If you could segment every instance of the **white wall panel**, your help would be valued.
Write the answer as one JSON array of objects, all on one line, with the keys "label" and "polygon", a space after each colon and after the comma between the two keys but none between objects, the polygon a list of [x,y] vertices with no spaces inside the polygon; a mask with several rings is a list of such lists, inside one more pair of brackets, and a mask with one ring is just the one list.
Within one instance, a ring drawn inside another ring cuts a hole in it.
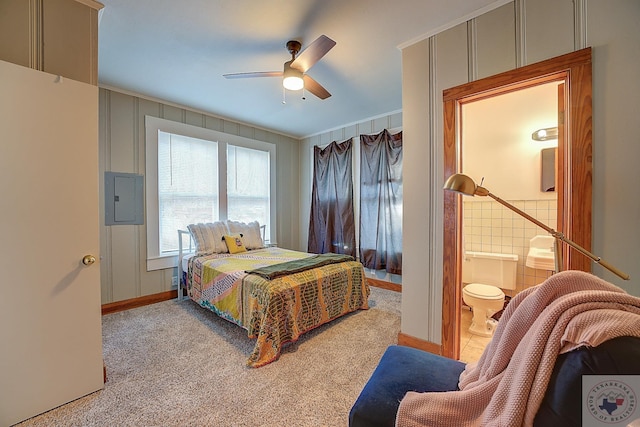
[{"label": "white wall panel", "polygon": [[99,150],[98,155],[100,160],[98,165],[99,169],[99,216],[100,226],[99,230],[100,234],[100,264],[101,302],[112,301],[112,283],[110,262],[111,242],[110,228],[102,226],[105,222],[104,183],[103,175],[105,171],[110,169],[110,146],[104,142],[108,140],[108,128],[110,115],[109,106],[109,93],[101,90],[99,92],[99,125],[98,129],[99,133]]},{"label": "white wall panel", "polygon": [[305,250],[308,248],[308,238],[311,198],[312,185],[313,179],[313,146],[321,144],[320,135],[315,135],[301,141],[300,146],[299,162],[300,166],[300,186],[299,190],[300,198],[299,237],[299,247]]},{"label": "white wall panel", "polygon": [[383,117],[380,117],[373,120],[372,127],[372,132],[373,134],[377,134],[384,130],[385,129],[387,129],[389,124],[389,120],[387,116]]},{"label": "white wall panel", "polygon": [[268,132],[262,129],[255,129],[253,138],[257,140],[266,142],[270,142],[271,141],[267,141],[268,137]]},{"label": "white wall panel", "polygon": [[31,66],[32,46],[36,43],[33,43],[32,36],[33,27],[32,22],[38,23],[33,3],[22,0],[4,0],[0,8],[0,52],[0,59],[27,67]]},{"label": "white wall panel", "polygon": [[640,180],[640,169],[637,164],[640,157],[640,122],[637,118],[638,103],[640,99],[640,87],[637,82],[640,70],[640,3],[636,0],[618,0],[611,2],[592,0],[587,2],[588,30],[587,42],[593,49],[593,146],[594,197],[593,224],[593,252],[631,276],[631,281],[624,282],[596,264],[593,269],[596,274],[621,286],[634,295],[640,296],[640,264],[637,257],[640,252],[640,229],[637,224],[640,218],[640,199],[636,185]]},{"label": "white wall panel", "polygon": [[184,113],[182,109],[178,107],[172,105],[168,105],[162,104],[161,107],[161,117],[165,119],[177,122],[184,122]]},{"label": "white wall panel", "polygon": [[350,138],[359,137],[358,130],[356,125],[351,125],[344,128],[343,129],[343,138],[346,139]]},{"label": "white wall panel", "polygon": [[[105,167],[105,171],[136,173],[138,169],[137,158],[138,149],[136,145],[137,139],[135,119],[135,101],[132,97],[118,93],[109,93],[107,106],[108,110],[107,137],[110,142],[108,149],[110,155],[109,166]],[[139,291],[139,283],[136,279],[138,262],[136,257],[137,249],[137,237],[134,233],[138,226],[128,226],[121,225],[109,228],[107,235],[109,239],[109,252],[101,254],[107,261],[106,266],[101,266],[101,270],[106,267],[110,269],[108,286],[111,299],[117,301],[136,297]],[[102,221],[101,229],[106,227]],[[100,198],[104,199],[103,191]]]},{"label": "white wall panel", "polygon": [[431,298],[429,285],[430,231],[428,224],[430,167],[429,163],[431,142],[430,137],[431,130],[429,84],[430,76],[430,40],[425,40],[404,49],[402,53],[403,94],[403,278],[402,313],[408,313],[402,317],[402,332],[415,337],[426,337],[429,326],[428,304],[438,304]]},{"label": "white wall panel", "polygon": [[[436,80],[435,95],[437,100],[442,102],[442,91],[468,81],[468,66],[469,56],[467,40],[468,35],[466,24],[461,24],[434,36],[435,42],[435,52],[433,52],[436,71]],[[433,111],[433,114],[438,114],[442,115],[442,111]]]},{"label": "white wall panel", "polygon": [[374,134],[376,133],[375,120],[368,120],[370,121],[365,121],[358,124],[359,132],[359,134]]},{"label": "white wall panel", "polygon": [[253,139],[254,137],[254,131],[255,129],[246,125],[243,124],[238,126],[238,133],[237,135],[248,138]]},{"label": "white wall panel", "polygon": [[223,131],[223,120],[219,118],[215,117],[207,116],[205,118],[205,127],[209,129],[219,131]]},{"label": "white wall panel", "polygon": [[[444,138],[444,123],[442,94],[445,89],[467,82],[469,78],[469,64],[471,57],[469,50],[469,25],[461,24],[433,37],[432,43],[433,49],[431,60],[434,74],[428,83],[430,88],[429,115],[433,127],[429,132],[430,146],[425,164],[429,165],[429,180],[422,184],[428,193],[428,208],[422,219],[430,227],[429,240],[429,252],[427,278],[429,283],[442,283],[443,271],[442,253],[443,237],[443,195],[442,187],[444,183],[444,147],[442,142]],[[428,322],[418,335],[412,335],[438,344],[441,340],[442,318],[442,286],[433,287],[426,285],[429,297]],[[419,227],[421,223],[414,223],[412,228]]]},{"label": "white wall panel", "polygon": [[188,124],[195,126],[201,127],[205,127],[206,122],[205,117],[201,114],[196,112],[190,111],[186,111],[185,116],[185,123]]},{"label": "white wall panel", "polygon": [[77,80],[93,84],[97,84],[97,37],[95,26],[97,19],[97,11],[76,1],[62,0],[48,0],[43,3],[43,20],[42,43],[44,51],[44,71],[54,74],[61,75]]},{"label": "white wall panel", "polygon": [[319,140],[319,145],[324,146],[322,145],[326,145],[332,142],[333,141],[332,136],[333,135],[329,132],[330,133],[325,133],[320,135]]},{"label": "white wall panel", "polygon": [[230,134],[237,135],[239,134],[239,129],[240,125],[237,123],[232,122],[224,119],[223,124],[223,132]]},{"label": "white wall panel", "polygon": [[133,172],[137,169],[134,160],[134,149],[133,138],[135,137],[134,118],[134,103],[132,97],[118,93],[112,92],[109,97],[109,110],[110,120],[108,124],[108,133],[110,140],[110,171],[121,172]]},{"label": "white wall panel", "polygon": [[[136,275],[133,280],[139,281],[139,293],[135,296],[147,295],[160,292],[164,289],[166,282],[162,271],[147,271],[146,266],[147,253],[146,236],[146,225],[136,226],[135,233],[137,237],[137,257],[133,251],[133,257],[137,262]],[[137,109],[134,113],[136,117],[137,129],[137,137],[136,144],[140,153],[138,163],[138,167],[136,173],[144,174],[146,166],[145,149],[145,134],[144,118],[147,114],[158,118],[162,114],[163,107],[161,103],[141,98],[135,98],[137,103]]]},{"label": "white wall panel", "polygon": [[574,15],[575,5],[579,4],[580,0],[530,0],[525,2],[526,7],[524,11],[525,41],[526,65],[534,63],[570,52],[582,47],[574,47]]},{"label": "white wall panel", "polygon": [[342,129],[338,129],[330,132],[329,139],[330,139],[332,143],[334,141],[339,143],[344,141],[344,133]]},{"label": "white wall panel", "polygon": [[401,112],[397,112],[389,116],[389,129],[396,129],[402,127],[403,123],[403,117]]},{"label": "white wall panel", "polygon": [[[145,135],[144,124],[144,120],[141,118],[146,115],[150,115],[156,117],[160,117],[162,113],[162,105],[157,102],[149,100],[142,98],[138,98],[138,119],[142,124],[142,126],[137,126],[139,127],[138,131],[139,139],[144,140]],[[140,166],[140,170],[143,170],[145,164],[143,160]],[[144,146],[142,151],[144,153]]]},{"label": "white wall panel", "polygon": [[112,295],[114,301],[121,301],[139,296],[140,286],[139,281],[136,281],[138,261],[136,255],[137,236],[135,232],[135,226],[131,225],[119,225],[110,227],[112,250],[110,257],[111,261]]},{"label": "white wall panel", "polygon": [[472,52],[476,59],[476,78],[481,78],[489,76],[505,71],[510,70],[516,67],[516,43],[514,42],[515,32],[515,14],[514,3],[509,3],[492,11],[480,16],[474,20],[475,35],[474,35],[476,51]]}]

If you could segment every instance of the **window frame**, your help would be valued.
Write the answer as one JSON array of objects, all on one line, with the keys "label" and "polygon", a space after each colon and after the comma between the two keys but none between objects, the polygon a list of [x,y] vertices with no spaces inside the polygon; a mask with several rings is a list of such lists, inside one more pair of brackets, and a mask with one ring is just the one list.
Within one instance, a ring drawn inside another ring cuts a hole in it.
[{"label": "window frame", "polygon": [[160,255],[159,240],[160,235],[159,226],[158,178],[158,131],[205,140],[218,142],[218,179],[220,199],[220,220],[227,220],[227,145],[237,146],[269,152],[270,174],[270,234],[266,239],[274,242],[277,234],[276,227],[276,148],[275,144],[226,133],[183,123],[176,122],[151,116],[145,116],[145,129],[146,177],[145,181],[146,203],[146,211],[147,271],[157,270],[177,267],[178,259],[178,250]]}]

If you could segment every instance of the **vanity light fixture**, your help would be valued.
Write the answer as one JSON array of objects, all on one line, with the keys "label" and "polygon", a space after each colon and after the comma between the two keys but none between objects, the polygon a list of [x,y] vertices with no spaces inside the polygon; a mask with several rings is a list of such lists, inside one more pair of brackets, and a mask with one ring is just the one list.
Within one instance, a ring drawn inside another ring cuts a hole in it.
[{"label": "vanity light fixture", "polygon": [[549,128],[545,128],[534,131],[531,136],[533,140],[540,141],[544,141],[549,140],[558,139],[558,127],[553,127]]},{"label": "vanity light fixture", "polygon": [[289,61],[284,63],[283,82],[283,88],[290,90],[299,90],[304,87],[303,72],[290,66],[291,61]]},{"label": "vanity light fixture", "polygon": [[615,274],[619,277],[625,280],[629,280],[629,275],[619,270],[588,251],[569,239],[562,233],[555,230],[546,225],[514,206],[493,194],[487,189],[476,184],[469,176],[462,174],[452,174],[446,181],[443,189],[469,196],[488,196],[509,209],[542,228],[555,238],[555,272],[561,271],[562,267],[562,254],[560,242],[563,242]]}]

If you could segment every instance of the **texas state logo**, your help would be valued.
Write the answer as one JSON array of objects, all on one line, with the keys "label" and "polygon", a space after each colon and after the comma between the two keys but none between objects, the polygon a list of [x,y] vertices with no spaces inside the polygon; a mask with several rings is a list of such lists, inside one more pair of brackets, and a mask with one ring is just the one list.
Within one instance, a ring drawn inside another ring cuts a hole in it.
[{"label": "texas state logo", "polygon": [[602,380],[591,386],[586,395],[586,408],[594,421],[604,424],[617,425],[632,421],[637,407],[637,394],[632,385],[617,379],[609,379],[607,380]]}]

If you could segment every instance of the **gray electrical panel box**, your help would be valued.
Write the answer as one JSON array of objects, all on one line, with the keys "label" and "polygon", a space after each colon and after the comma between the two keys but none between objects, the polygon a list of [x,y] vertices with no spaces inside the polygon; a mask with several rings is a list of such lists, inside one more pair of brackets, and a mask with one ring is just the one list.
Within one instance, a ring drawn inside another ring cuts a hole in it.
[{"label": "gray electrical panel box", "polygon": [[129,173],[105,172],[105,225],[140,225],[144,223],[143,218],[144,213],[143,192],[143,176]]}]

